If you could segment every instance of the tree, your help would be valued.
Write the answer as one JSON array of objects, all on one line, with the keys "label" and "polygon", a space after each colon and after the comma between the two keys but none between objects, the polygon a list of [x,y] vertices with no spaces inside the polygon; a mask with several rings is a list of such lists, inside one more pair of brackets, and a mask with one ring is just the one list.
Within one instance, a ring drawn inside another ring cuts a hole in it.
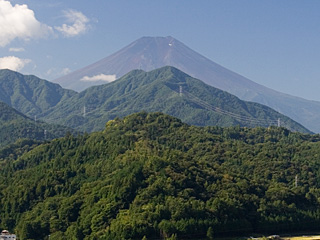
[{"label": "tree", "polygon": [[207,231],[207,235],[206,235],[210,240],[213,239],[214,239],[214,232],[212,227],[209,227]]},{"label": "tree", "polygon": [[168,240],[178,240],[177,234],[172,234],[169,238],[165,239]]}]

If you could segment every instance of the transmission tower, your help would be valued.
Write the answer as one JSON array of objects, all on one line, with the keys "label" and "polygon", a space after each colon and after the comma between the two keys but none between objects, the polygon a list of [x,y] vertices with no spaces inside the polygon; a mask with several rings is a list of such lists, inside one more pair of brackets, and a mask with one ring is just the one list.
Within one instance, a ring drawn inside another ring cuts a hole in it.
[{"label": "transmission tower", "polygon": [[83,117],[86,117],[86,106],[84,106],[83,109]]}]

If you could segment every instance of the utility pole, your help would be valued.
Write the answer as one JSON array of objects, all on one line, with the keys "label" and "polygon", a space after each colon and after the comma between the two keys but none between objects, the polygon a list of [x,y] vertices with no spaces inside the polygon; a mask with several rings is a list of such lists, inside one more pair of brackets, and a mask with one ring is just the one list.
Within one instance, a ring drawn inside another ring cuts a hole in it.
[{"label": "utility pole", "polygon": [[277,121],[278,127],[281,127],[281,119],[279,117]]},{"label": "utility pole", "polygon": [[86,117],[86,106],[84,106],[83,111],[83,117]]},{"label": "utility pole", "polygon": [[179,85],[179,94],[181,98],[182,96],[183,90],[181,85],[180,87]]}]

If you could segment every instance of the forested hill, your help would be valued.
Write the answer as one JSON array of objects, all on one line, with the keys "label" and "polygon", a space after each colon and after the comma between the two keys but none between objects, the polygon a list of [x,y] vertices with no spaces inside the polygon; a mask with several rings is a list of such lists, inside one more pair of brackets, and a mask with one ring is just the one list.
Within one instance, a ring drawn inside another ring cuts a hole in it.
[{"label": "forested hill", "polygon": [[49,124],[39,121],[32,120],[21,113],[12,108],[6,104],[0,101],[0,148],[12,143],[13,143],[19,139],[24,138],[35,140],[42,140],[42,141],[64,136],[68,132],[76,132],[70,128],[57,125],[53,124]]},{"label": "forested hill", "polygon": [[58,104],[42,115],[44,119],[50,122],[56,122],[83,131],[93,131],[102,130],[106,122],[117,117],[123,117],[133,113],[142,111],[153,112],[162,112],[179,118],[186,123],[199,126],[217,125],[218,126],[234,126],[239,125],[248,127],[277,125],[280,118],[281,125],[294,131],[299,131],[307,133],[311,132],[291,119],[277,112],[270,108],[260,104],[243,101],[236,97],[226,92],[210,86],[199,80],[192,77],[173,67],[164,67],[149,72],[145,72],[141,70],[134,70],[123,77],[113,82],[99,86],[92,87]]},{"label": "forested hill", "polygon": [[2,101],[26,115],[33,118],[34,116],[38,115],[54,106],[60,102],[76,94],[77,93],[71,90],[63,89],[60,85],[44,80],[32,75],[25,75],[6,69],[2,69],[0,72],[0,101]]},{"label": "forested hill", "polygon": [[47,239],[50,234],[50,240],[59,239],[142,239],[145,235],[148,239],[172,236],[177,233],[178,238],[216,236],[228,234],[238,234],[242,236],[253,232],[272,233],[285,231],[320,230],[320,140],[319,135],[307,135],[291,132],[283,128],[197,127],[187,125],[172,117],[159,113],[137,113],[121,119],[117,118],[107,123],[104,131],[75,137],[70,135],[39,146],[14,160],[2,156],[0,172],[0,228],[7,228],[17,233],[20,239]]}]

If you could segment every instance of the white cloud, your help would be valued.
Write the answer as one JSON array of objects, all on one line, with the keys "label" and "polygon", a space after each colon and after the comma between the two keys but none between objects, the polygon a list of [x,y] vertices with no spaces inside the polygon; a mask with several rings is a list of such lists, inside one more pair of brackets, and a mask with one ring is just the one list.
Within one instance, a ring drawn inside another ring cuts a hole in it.
[{"label": "white cloud", "polygon": [[71,72],[72,71],[68,68],[64,68],[63,70],[62,68],[62,74],[65,75]]},{"label": "white cloud", "polygon": [[47,77],[53,77],[51,78],[56,77],[54,78],[59,77],[62,75],[65,75],[71,72],[72,71],[68,68],[59,69],[55,68],[51,68],[47,70],[45,74],[46,74]]},{"label": "white cloud", "polygon": [[[50,34],[54,34],[53,28],[47,25],[40,22],[36,19],[35,14],[33,10],[29,9],[28,5],[24,4],[17,4],[13,5],[9,0],[0,0],[0,47],[4,47],[16,39],[20,39],[26,41],[33,39],[41,38],[46,37]],[[66,37],[73,37],[85,33],[90,27],[89,23],[90,21],[84,14],[78,11],[74,10],[64,11],[64,16],[67,22],[59,26],[54,27],[55,30],[60,32]],[[16,52],[18,51],[22,51],[22,48],[11,48],[10,51]]]},{"label": "white cloud", "polygon": [[66,37],[73,37],[84,33],[88,30],[89,26],[88,24],[90,20],[82,13],[78,11],[74,10],[67,10],[69,11],[64,11],[64,15],[70,25],[64,24],[61,26],[56,26],[55,29],[59,31]]},{"label": "white cloud", "polygon": [[45,36],[52,31],[52,28],[46,25],[41,23],[36,19],[33,11],[25,4],[21,5],[17,4],[13,6],[10,1],[4,0],[0,0],[0,47],[4,47],[12,41],[17,38],[25,40],[28,40],[36,38],[40,38]]},{"label": "white cloud", "polygon": [[31,62],[31,60],[29,59],[21,59],[17,57],[13,56],[6,56],[8,57],[4,57],[0,58],[0,69],[9,69],[14,71],[18,71],[22,69],[25,65]]},{"label": "white cloud", "polygon": [[102,81],[111,82],[116,80],[116,75],[112,75],[98,74],[100,75],[91,76],[93,77],[86,76],[79,80],[82,81],[87,81],[91,82],[98,81]]},{"label": "white cloud", "polygon": [[53,68],[49,68],[51,69],[47,70],[46,75],[50,75],[56,70]]},{"label": "white cloud", "polygon": [[23,48],[10,48],[9,51],[12,52],[22,52],[26,50]]}]

